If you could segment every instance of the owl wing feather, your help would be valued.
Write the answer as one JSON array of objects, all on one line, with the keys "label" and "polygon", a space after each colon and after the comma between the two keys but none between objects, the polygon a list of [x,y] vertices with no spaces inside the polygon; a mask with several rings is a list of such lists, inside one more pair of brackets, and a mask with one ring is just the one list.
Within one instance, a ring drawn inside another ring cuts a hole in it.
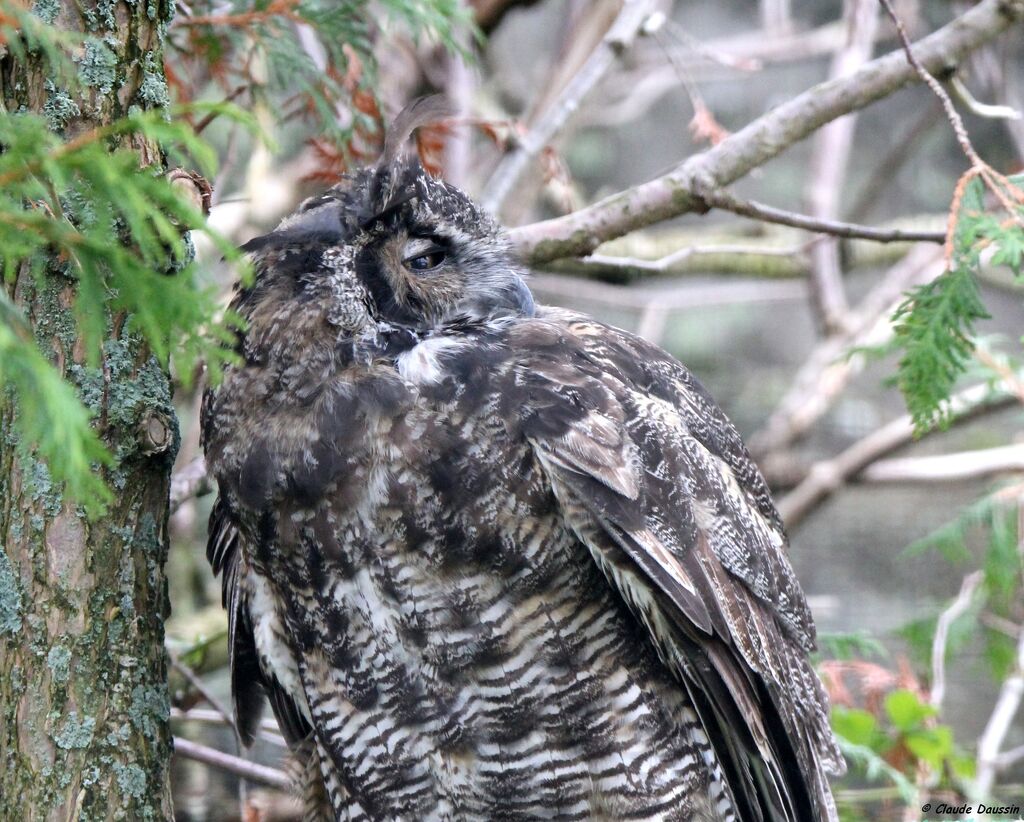
[{"label": "owl wing feather", "polygon": [[[547,434],[525,432],[548,476],[568,524],[651,635],[663,659],[681,680],[699,713],[745,819],[784,820],[835,819],[835,810],[825,774],[842,772],[842,759],[828,725],[827,697],[806,656],[814,644],[813,621],[786,554],[786,537],[765,485],[733,426],[689,373],[665,352],[627,333],[565,312],[548,310],[545,320],[560,325],[575,350],[569,371],[563,358],[531,362],[519,375],[531,401],[545,407]],[[561,411],[573,422],[559,432],[550,419]]]},{"label": "owl wing feather", "polygon": [[265,700],[269,701],[282,733],[290,746],[294,748],[310,735],[311,728],[292,698],[271,673],[266,673],[260,663],[247,596],[242,581],[243,552],[240,532],[223,497],[218,496],[210,515],[207,557],[215,574],[222,574],[222,603],[228,613],[228,641],[231,688],[237,731],[242,742],[248,746],[255,740]]}]

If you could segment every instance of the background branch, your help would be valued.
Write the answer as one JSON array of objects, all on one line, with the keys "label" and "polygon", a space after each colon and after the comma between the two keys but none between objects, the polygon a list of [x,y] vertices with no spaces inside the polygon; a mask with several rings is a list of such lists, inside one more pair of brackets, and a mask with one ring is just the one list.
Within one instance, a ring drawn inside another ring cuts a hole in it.
[{"label": "background branch", "polygon": [[940,249],[920,245],[884,274],[875,287],[864,296],[854,311],[848,316],[845,329],[829,336],[815,347],[797,372],[790,387],[762,428],[749,438],[750,451],[760,460],[767,460],[770,454],[786,447],[807,432],[832,406],[854,375],[863,369],[865,356],[852,354],[855,348],[883,344],[892,337],[892,329],[889,317],[905,290],[916,284],[928,281],[942,272],[944,266]]},{"label": "background branch", "polygon": [[[788,529],[792,529],[829,496],[879,457],[913,441],[915,431],[913,422],[909,415],[903,415],[853,444],[833,458],[816,463],[803,481],[778,502],[778,509]],[[982,411],[994,409],[1012,402],[1014,397],[1001,382],[995,389],[987,385],[975,385],[956,394],[949,400],[951,422],[961,422]]]},{"label": "background branch", "polygon": [[[868,62],[851,75],[822,83],[773,109],[712,148],[685,161],[668,174],[616,194],[572,214],[512,230],[512,239],[524,260],[534,264],[562,257],[589,254],[601,243],[641,227],[687,213],[707,210],[707,194],[740,178],[835,118],[866,106],[921,78],[900,51]],[[931,72],[949,73],[964,56],[1024,18],[1024,0],[984,0],[951,23],[920,41],[914,49],[920,63]]]},{"label": "background branch", "polygon": [[481,195],[481,202],[486,211],[497,214],[531,160],[535,158],[565,124],[584,98],[594,87],[635,39],[647,19],[658,6],[657,0],[625,0],[621,11],[604,38],[580,70],[564,88],[559,98],[510,152],[503,157]]},{"label": "background branch", "polygon": [[287,792],[291,790],[291,781],[283,771],[260,765],[201,744],[176,736],[174,740],[174,755],[206,764],[229,773],[242,777],[251,782],[264,785]]},{"label": "background branch", "polygon": [[[840,193],[844,191],[856,120],[854,113],[825,125],[815,136],[806,189],[810,216],[823,220],[834,220],[838,214]],[[842,328],[849,307],[843,283],[837,243],[827,239],[811,247],[811,303],[820,326],[828,332]],[[878,26],[877,0],[845,0],[845,11],[848,35],[844,45],[835,52],[830,69],[830,78],[840,78],[852,72],[870,58]]]}]

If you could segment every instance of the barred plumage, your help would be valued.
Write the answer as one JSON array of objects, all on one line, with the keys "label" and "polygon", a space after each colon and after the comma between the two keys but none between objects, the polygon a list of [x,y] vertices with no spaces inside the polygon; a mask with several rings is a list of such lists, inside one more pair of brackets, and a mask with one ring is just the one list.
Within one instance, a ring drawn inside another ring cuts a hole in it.
[{"label": "barred plumage", "polygon": [[536,307],[500,231],[465,195],[393,155],[424,106],[405,119],[383,162],[309,202],[274,232],[249,244],[258,275],[233,303],[249,324],[239,349],[244,359],[204,401],[204,447],[221,491],[211,518],[210,560],[224,578],[236,712],[243,736],[250,740],[265,696],[301,763],[309,817],[362,820],[523,819],[812,820],[836,818],[826,777],[843,763],[828,726],[826,697],[806,657],[815,640],[811,617],[785,554],[786,539],[766,488],[734,428],[691,375],[667,354],[631,335],[567,311]]}]

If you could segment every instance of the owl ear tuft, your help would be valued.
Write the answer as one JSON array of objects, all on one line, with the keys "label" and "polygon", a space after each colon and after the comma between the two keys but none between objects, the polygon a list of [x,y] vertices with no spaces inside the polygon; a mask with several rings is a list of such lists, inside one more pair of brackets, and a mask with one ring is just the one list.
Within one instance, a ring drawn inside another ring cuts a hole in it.
[{"label": "owl ear tuft", "polygon": [[446,98],[440,94],[415,99],[397,114],[386,133],[383,151],[378,164],[378,169],[386,169],[394,164],[407,140],[417,128],[436,123],[453,115],[452,107]]}]

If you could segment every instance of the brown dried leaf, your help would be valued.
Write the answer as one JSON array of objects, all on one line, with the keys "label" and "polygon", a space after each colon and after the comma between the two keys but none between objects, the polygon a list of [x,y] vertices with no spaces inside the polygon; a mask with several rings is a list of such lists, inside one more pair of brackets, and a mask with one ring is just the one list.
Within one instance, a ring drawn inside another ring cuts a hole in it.
[{"label": "brown dried leaf", "polygon": [[718,123],[711,111],[701,100],[694,100],[695,108],[694,115],[689,124],[689,130],[692,138],[697,142],[708,141],[712,146],[717,145],[730,135],[730,132]]}]

